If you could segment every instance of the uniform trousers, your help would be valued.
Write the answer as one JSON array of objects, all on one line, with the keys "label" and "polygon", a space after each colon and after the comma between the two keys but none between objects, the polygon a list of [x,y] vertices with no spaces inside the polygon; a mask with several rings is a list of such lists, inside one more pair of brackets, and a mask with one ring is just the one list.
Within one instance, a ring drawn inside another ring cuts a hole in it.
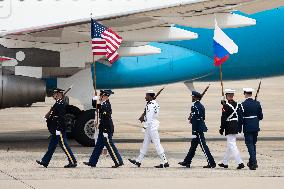
[{"label": "uniform trousers", "polygon": [[123,163],[123,161],[118,151],[118,150],[114,144],[112,139],[113,133],[108,133],[107,136],[104,136],[104,133],[101,131],[99,131],[99,133],[95,147],[89,160],[89,163],[94,166],[96,166],[96,165],[104,147],[106,147],[115,165],[122,165]]},{"label": "uniform trousers", "polygon": [[168,162],[166,157],[164,153],[165,152],[163,147],[162,146],[160,142],[160,138],[159,133],[157,128],[146,127],[143,143],[140,149],[140,154],[137,159],[136,161],[141,163],[144,157],[147,153],[149,146],[151,142],[154,144],[157,154],[160,156],[161,164],[164,164]]},{"label": "uniform trousers", "polygon": [[195,156],[195,152],[197,148],[198,144],[200,144],[202,150],[207,160],[208,165],[216,165],[216,164],[212,155],[211,154],[209,149],[207,145],[205,140],[204,133],[202,132],[194,132],[195,138],[193,138],[191,142],[191,146],[188,153],[183,162],[188,165],[190,165],[194,156]]},{"label": "uniform trousers", "polygon": [[234,157],[237,164],[239,164],[243,163],[242,159],[241,158],[240,153],[236,144],[236,134],[229,134],[225,137],[227,137],[227,145],[225,153],[223,160],[223,164],[227,166],[231,156],[233,156]]},{"label": "uniform trousers", "polygon": [[58,143],[66,155],[68,159],[70,165],[71,164],[76,164],[77,162],[67,142],[66,133],[61,131],[59,135],[53,134],[51,135],[50,142],[48,148],[48,150],[42,159],[42,162],[47,165],[48,165],[52,157],[52,156],[56,149]]},{"label": "uniform trousers", "polygon": [[245,143],[247,147],[250,157],[249,160],[249,164],[252,165],[257,165],[256,152],[256,147],[258,132],[250,132],[248,133],[244,133],[245,141]]}]

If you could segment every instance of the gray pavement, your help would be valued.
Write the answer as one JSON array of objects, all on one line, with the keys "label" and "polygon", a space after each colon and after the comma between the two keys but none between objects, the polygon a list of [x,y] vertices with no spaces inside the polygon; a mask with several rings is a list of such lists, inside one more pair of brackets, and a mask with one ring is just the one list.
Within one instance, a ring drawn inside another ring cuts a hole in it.
[{"label": "gray pavement", "polygon": [[[206,159],[199,148],[190,170],[180,167],[176,164],[183,159],[190,145],[191,130],[187,122],[191,100],[190,94],[183,84],[168,85],[158,100],[161,107],[161,113],[160,117],[161,125],[160,130],[163,145],[170,162],[170,168],[159,170],[152,167],[160,162],[152,146],[141,168],[134,168],[126,159],[136,157],[139,152],[140,142],[144,136],[141,130],[141,125],[137,120],[143,110],[145,88],[121,90],[115,90],[115,94],[111,99],[114,112],[113,116],[116,129],[115,137],[119,149],[125,161],[125,166],[118,169],[111,169],[112,162],[109,157],[102,157],[97,168],[90,168],[83,165],[82,161],[87,161],[93,149],[80,147],[75,141],[69,141],[79,163],[77,169],[66,169],[62,168],[67,162],[66,158],[62,151],[58,148],[48,169],[42,168],[35,163],[35,159],[40,159],[46,151],[48,144],[46,126],[42,118],[53,102],[49,97],[46,103],[38,103],[29,108],[12,108],[0,111],[0,188],[81,188],[85,187],[120,188],[155,188],[159,187],[166,188],[176,187],[181,188],[195,187],[202,188],[227,188],[230,184],[232,188],[282,188],[284,183],[284,147],[283,143],[284,131],[283,127],[284,105],[282,98],[284,90],[283,77],[264,79],[259,98],[263,106],[264,114],[264,120],[261,124],[260,140],[257,145],[257,155],[260,169],[251,172],[247,167],[243,170],[236,170],[235,162],[231,161],[229,169],[225,170],[220,168],[206,170],[201,167],[206,164]],[[226,144],[224,138],[218,134],[221,110],[220,101],[220,86],[219,82],[213,82],[203,101],[207,109],[207,116],[206,120],[209,130],[207,134],[209,147],[217,162],[221,162]],[[239,92],[236,96],[238,100],[242,99],[242,87],[256,87],[259,80],[249,80],[251,81],[225,82],[225,87],[236,88]],[[245,163],[248,159],[248,153],[240,134],[238,145]],[[208,83],[196,83],[195,85],[200,91],[204,89]],[[76,99],[71,99],[72,103],[80,106]],[[155,86],[154,89],[158,90],[161,86]]]}]

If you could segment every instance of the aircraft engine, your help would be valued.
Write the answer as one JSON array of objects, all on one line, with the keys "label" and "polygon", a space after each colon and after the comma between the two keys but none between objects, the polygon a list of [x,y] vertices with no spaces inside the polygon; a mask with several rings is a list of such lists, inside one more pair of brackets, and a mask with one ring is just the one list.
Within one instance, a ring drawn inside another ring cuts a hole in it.
[{"label": "aircraft engine", "polygon": [[2,109],[12,107],[24,107],[29,106],[33,103],[38,102],[43,102],[45,101],[46,91],[46,87],[45,82],[39,79],[24,76],[20,76],[7,74],[3,74],[1,67],[0,70],[0,109]]}]

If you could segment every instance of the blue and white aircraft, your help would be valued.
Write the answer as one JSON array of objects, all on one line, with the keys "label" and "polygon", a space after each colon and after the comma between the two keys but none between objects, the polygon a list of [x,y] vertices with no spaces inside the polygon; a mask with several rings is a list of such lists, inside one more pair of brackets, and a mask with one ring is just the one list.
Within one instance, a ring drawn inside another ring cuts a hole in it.
[{"label": "blue and white aircraft", "polygon": [[[231,56],[223,67],[224,79],[232,80],[275,76],[284,74],[284,35],[284,2],[280,0],[271,1],[257,0],[161,0],[143,1],[115,0],[111,1],[99,0],[95,1],[87,0],[83,3],[79,1],[19,1],[3,0],[0,9],[0,34],[0,57],[11,58],[12,60],[2,62],[2,68],[0,74],[0,108],[30,105],[35,102],[44,100],[48,89],[54,87],[67,88],[72,85],[72,89],[68,95],[80,100],[86,111],[82,112],[77,108],[70,105],[70,113],[76,121],[75,129],[76,133],[75,139],[85,146],[93,143],[91,129],[86,128],[92,125],[94,113],[91,107],[91,100],[93,92],[93,69],[90,39],[90,17],[111,28],[123,38],[124,42],[119,50],[120,60],[110,66],[106,63],[96,62],[97,88],[126,88],[147,86],[178,82],[191,82],[197,80],[218,80],[218,68],[213,65],[213,28],[215,19],[228,36],[233,39],[239,47],[239,53]],[[50,10],[51,14],[44,14],[45,10]],[[101,60],[101,56],[94,60]]]}]

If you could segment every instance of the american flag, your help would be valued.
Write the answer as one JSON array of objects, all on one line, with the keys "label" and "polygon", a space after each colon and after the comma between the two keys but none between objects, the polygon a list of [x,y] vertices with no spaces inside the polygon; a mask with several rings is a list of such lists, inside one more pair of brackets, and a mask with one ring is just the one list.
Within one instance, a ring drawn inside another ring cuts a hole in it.
[{"label": "american flag", "polygon": [[91,29],[92,47],[92,51],[94,56],[97,55],[105,55],[111,64],[116,61],[119,57],[117,50],[122,42],[122,38],[109,28],[106,27],[92,19],[91,20]]}]

